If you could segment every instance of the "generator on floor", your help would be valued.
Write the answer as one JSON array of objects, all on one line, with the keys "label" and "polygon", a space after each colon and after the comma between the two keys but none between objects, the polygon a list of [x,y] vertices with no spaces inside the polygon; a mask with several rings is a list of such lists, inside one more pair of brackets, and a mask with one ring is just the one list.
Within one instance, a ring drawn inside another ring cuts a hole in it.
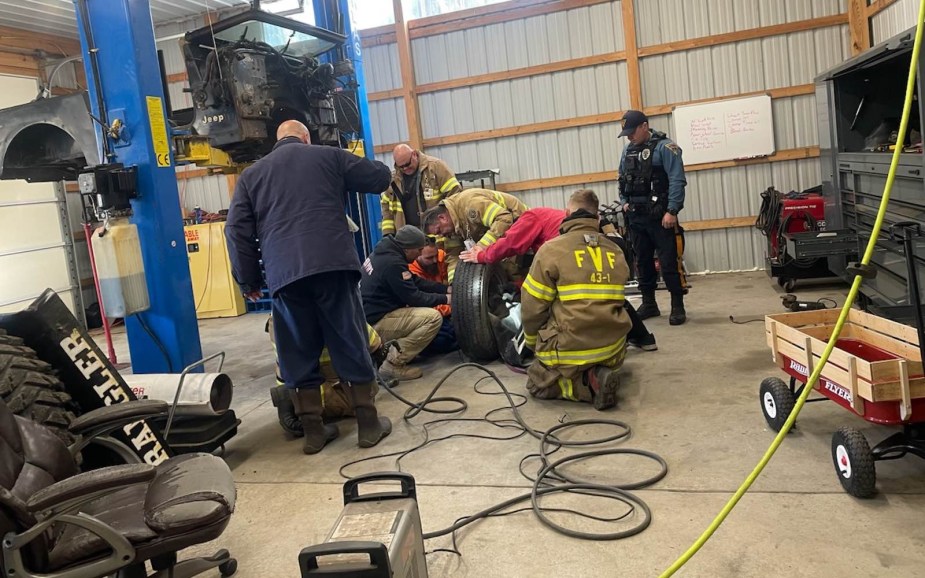
[{"label": "generator on floor", "polygon": [[820,185],[800,192],[792,191],[785,194],[771,187],[761,193],[762,205],[755,226],[767,238],[766,267],[769,276],[777,278],[777,283],[787,291],[792,291],[797,280],[834,277],[829,268],[827,258],[832,255],[857,255],[857,236],[846,230],[827,230],[825,218],[825,205]]},{"label": "generator on floor", "polygon": [[[427,578],[427,574],[422,528],[416,498],[415,480],[410,474],[399,472],[381,472],[363,475],[348,480],[343,486],[344,508],[324,543],[304,548],[298,558],[302,578],[321,576],[344,578]],[[400,483],[400,490],[363,494],[359,494],[361,485],[375,482]]]}]

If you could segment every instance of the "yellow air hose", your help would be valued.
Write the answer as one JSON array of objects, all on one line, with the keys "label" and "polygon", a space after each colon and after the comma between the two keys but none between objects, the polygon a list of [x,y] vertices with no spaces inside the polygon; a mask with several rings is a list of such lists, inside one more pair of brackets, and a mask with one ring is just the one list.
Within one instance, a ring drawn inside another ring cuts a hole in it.
[{"label": "yellow air hose", "polygon": [[[843,328],[863,278],[858,274],[854,279],[845,303],[840,313],[834,330],[823,352],[820,360],[815,367],[786,422],[756,466],[715,518],[689,549],[661,574],[661,578],[671,577],[696,554],[717,530],[759,476],[787,435],[804,405],[809,394],[813,390]],[[925,20],[925,0],[921,0],[919,10],[915,37],[906,89],[903,111],[895,148],[875,223],[861,262],[864,266],[869,264],[881,229],[905,139],[912,106],[916,73],[923,33],[923,20]]]}]

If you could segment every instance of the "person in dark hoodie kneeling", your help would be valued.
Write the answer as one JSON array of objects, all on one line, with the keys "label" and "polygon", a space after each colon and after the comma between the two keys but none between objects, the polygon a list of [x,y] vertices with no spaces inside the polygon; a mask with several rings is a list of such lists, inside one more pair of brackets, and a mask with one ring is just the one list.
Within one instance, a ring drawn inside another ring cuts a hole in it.
[{"label": "person in dark hoodie kneeling", "polygon": [[362,270],[361,291],[367,322],[374,327],[384,341],[396,341],[397,347],[393,347],[379,370],[380,377],[402,381],[420,378],[423,374],[421,369],[407,365],[435,339],[443,323],[443,315],[433,307],[451,302],[451,287],[413,275],[409,266],[421,253],[427,242],[425,234],[419,229],[411,225],[405,225],[393,236],[387,236],[377,244],[371,256],[363,263]]}]

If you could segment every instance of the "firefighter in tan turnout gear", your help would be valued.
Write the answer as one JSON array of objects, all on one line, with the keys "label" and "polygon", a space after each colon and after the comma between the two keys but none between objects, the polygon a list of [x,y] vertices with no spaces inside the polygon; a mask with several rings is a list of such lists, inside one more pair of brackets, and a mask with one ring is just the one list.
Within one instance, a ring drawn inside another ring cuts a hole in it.
[{"label": "firefighter in tan turnout gear", "polygon": [[392,150],[395,166],[389,188],[380,195],[381,210],[382,214],[381,229],[383,235],[392,235],[408,223],[421,229],[421,215],[428,209],[437,205],[442,199],[463,190],[453,172],[443,160],[425,154],[412,148],[406,144],[399,144]]},{"label": "firefighter in tan turnout gear", "polygon": [[[422,218],[424,231],[429,235],[441,235],[447,238],[446,250],[449,282],[452,282],[463,244],[467,241],[486,247],[496,242],[528,208],[522,201],[510,194],[484,189],[468,189],[442,201],[435,207],[428,210]],[[459,247],[454,252],[453,247]]]},{"label": "firefighter in tan turnout gear", "polygon": [[537,252],[522,289],[522,321],[527,346],[535,351],[536,358],[528,370],[527,389],[536,398],[592,402],[597,410],[614,407],[619,379],[618,372],[625,358],[626,338],[632,324],[624,307],[624,286],[630,272],[623,253],[615,243],[599,232],[599,200],[592,190],[579,190],[569,200],[566,217],[560,228],[560,236],[547,242]]}]

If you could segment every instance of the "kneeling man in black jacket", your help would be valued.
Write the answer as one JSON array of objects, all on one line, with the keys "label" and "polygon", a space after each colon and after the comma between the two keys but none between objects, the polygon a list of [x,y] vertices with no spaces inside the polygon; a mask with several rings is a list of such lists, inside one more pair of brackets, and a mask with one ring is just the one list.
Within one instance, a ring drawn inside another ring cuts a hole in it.
[{"label": "kneeling man in black jacket", "polygon": [[416,227],[407,224],[394,235],[383,238],[376,246],[372,255],[362,264],[363,276],[361,283],[362,299],[367,322],[375,328],[384,342],[396,340],[401,351],[392,348],[387,359],[378,370],[383,378],[393,378],[401,381],[420,378],[423,374],[420,368],[407,366],[437,335],[442,325],[442,315],[432,307],[442,304],[451,304],[451,288],[439,283],[426,280],[412,274],[408,265],[417,258],[426,244],[426,235]]}]

